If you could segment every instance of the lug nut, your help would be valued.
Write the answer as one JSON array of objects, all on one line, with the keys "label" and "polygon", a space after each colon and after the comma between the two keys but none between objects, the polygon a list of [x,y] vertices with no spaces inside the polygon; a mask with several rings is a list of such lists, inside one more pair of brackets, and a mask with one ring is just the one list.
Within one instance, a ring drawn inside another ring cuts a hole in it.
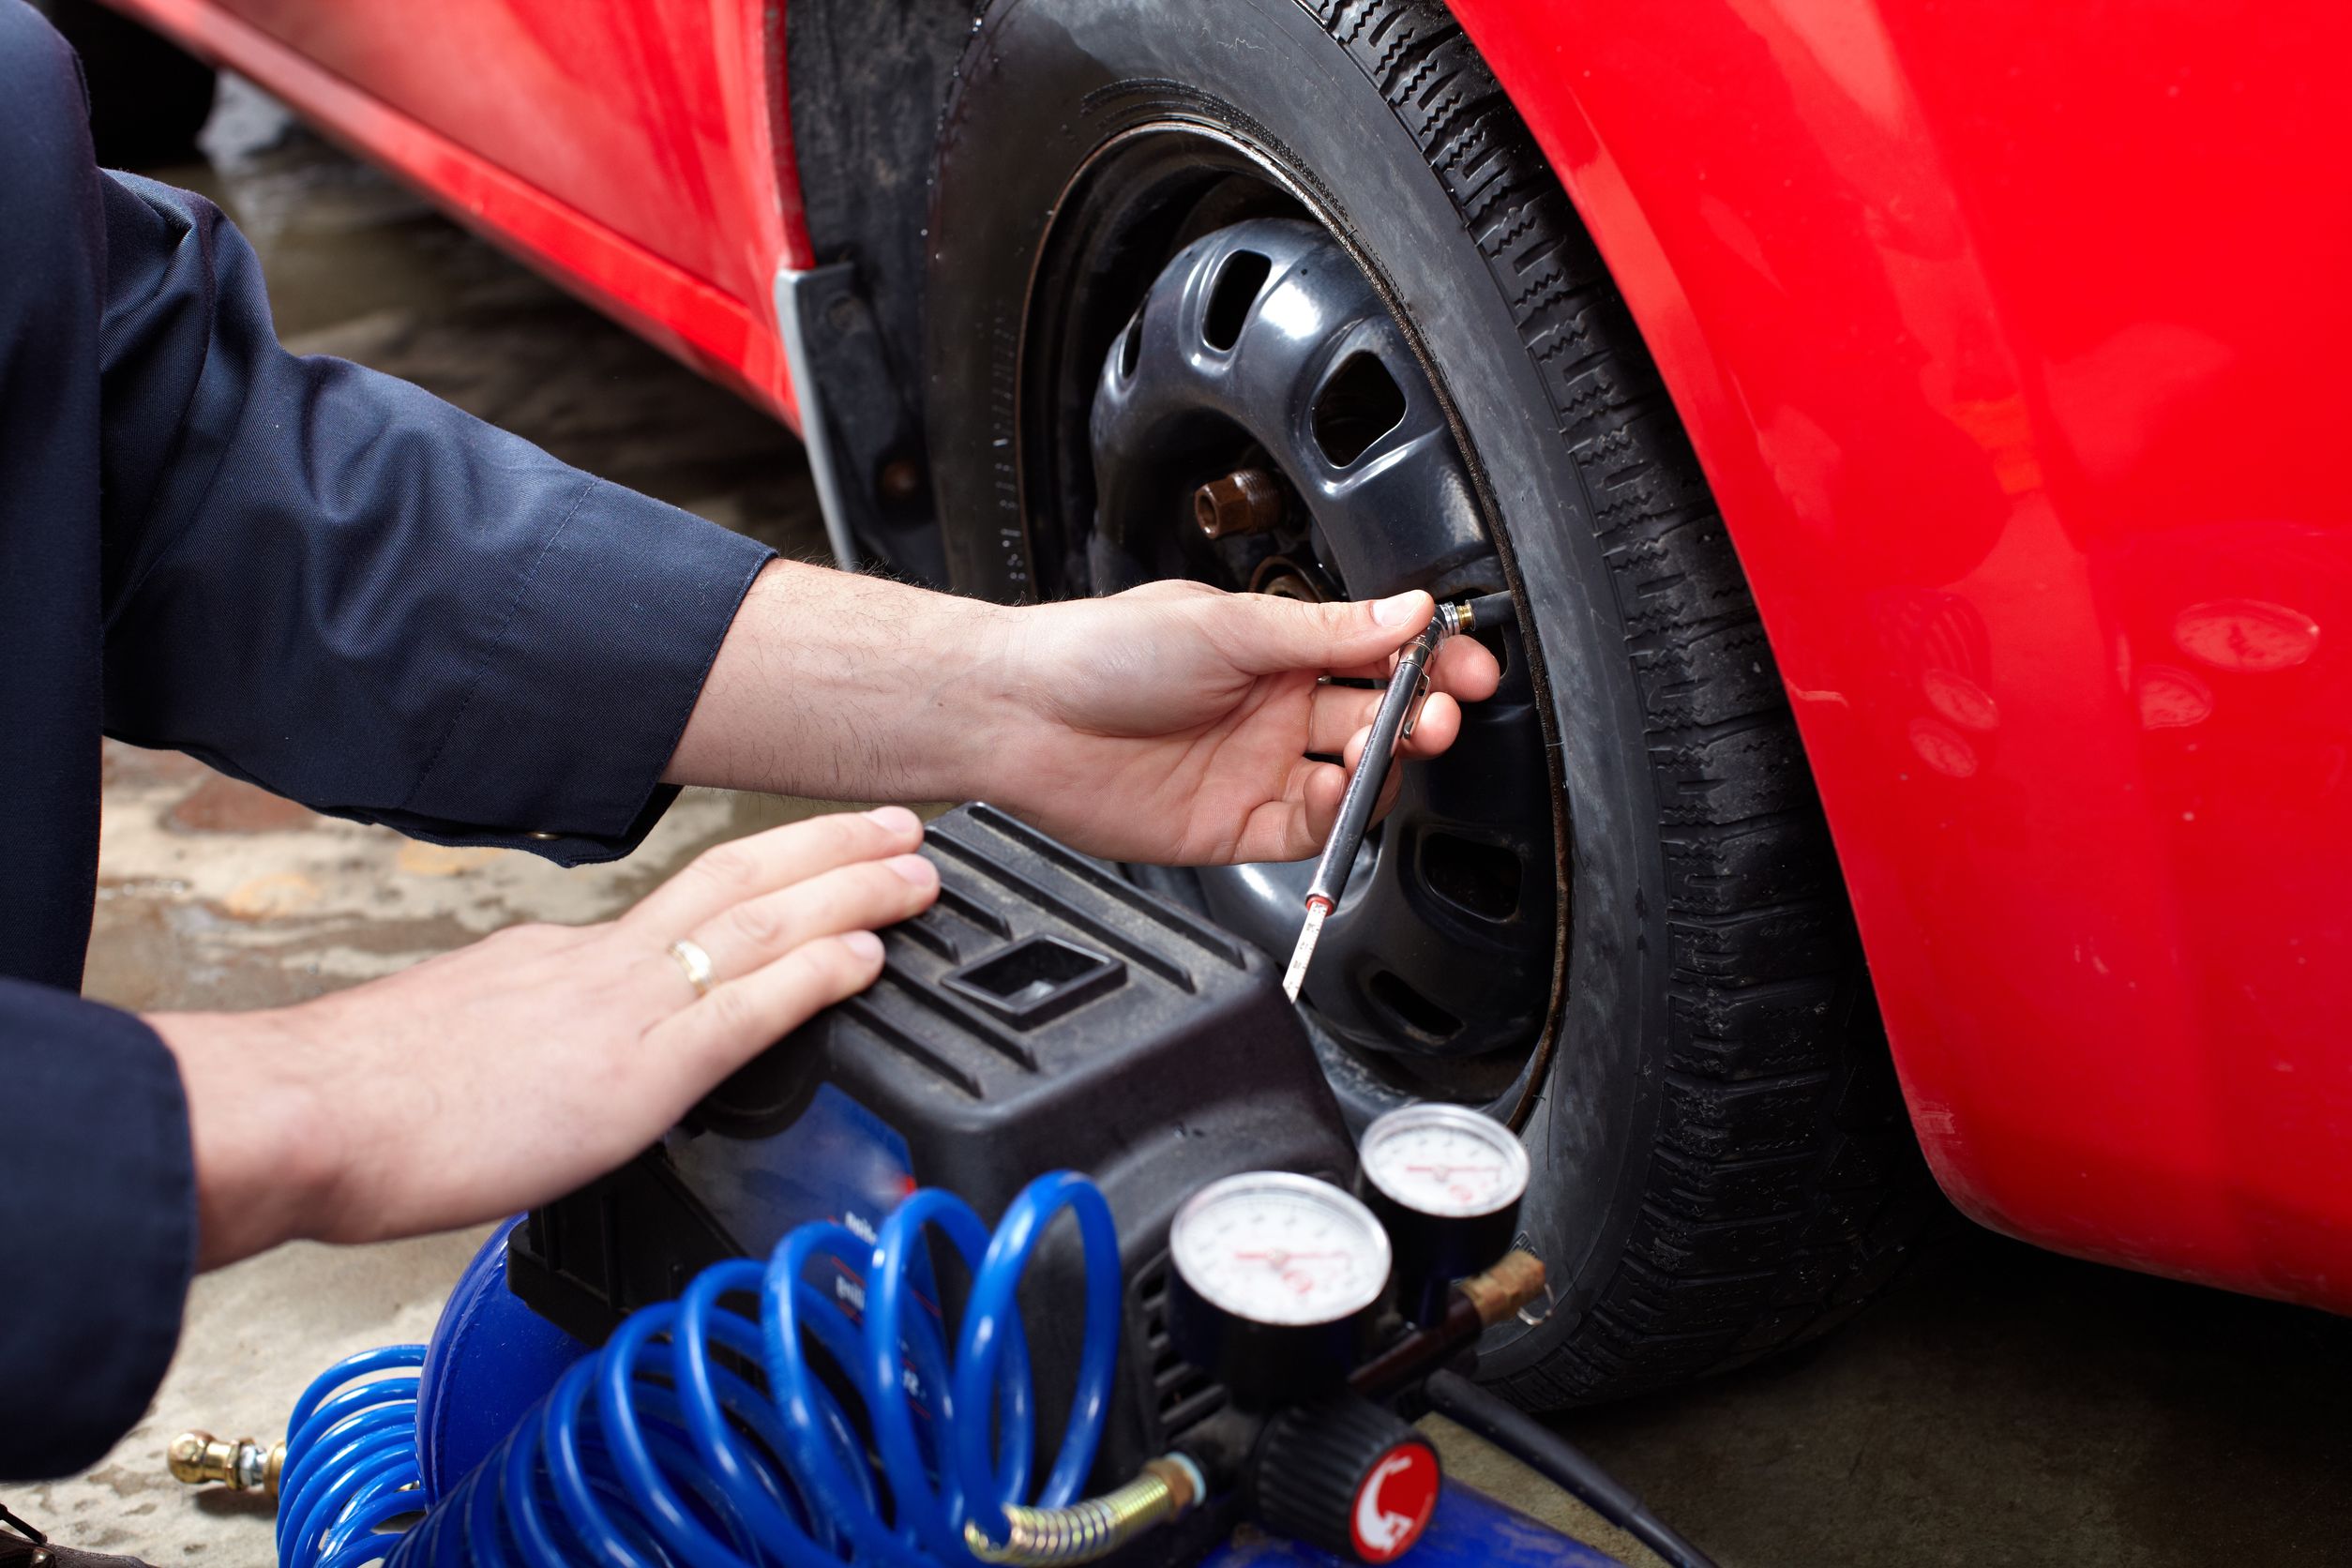
[{"label": "lug nut", "polygon": [[1244,467],[1199,488],[1194,500],[1195,517],[1204,535],[1212,540],[1265,531],[1281,521],[1284,510],[1282,491],[1277,480],[1261,469]]},{"label": "lug nut", "polygon": [[1322,596],[1300,570],[1281,557],[1274,557],[1261,564],[1249,585],[1249,592],[1308,603],[1321,602]]}]

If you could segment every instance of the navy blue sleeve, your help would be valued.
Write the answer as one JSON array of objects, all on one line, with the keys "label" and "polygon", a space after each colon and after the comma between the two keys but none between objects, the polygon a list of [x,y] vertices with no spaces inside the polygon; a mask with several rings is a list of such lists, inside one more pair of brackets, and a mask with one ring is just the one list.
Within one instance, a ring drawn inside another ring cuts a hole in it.
[{"label": "navy blue sleeve", "polygon": [[443,842],[509,844],[573,862],[611,859],[630,850],[675,794],[657,783],[740,598],[771,551],[689,514],[584,475],[407,384],[333,358],[291,356],[277,343],[256,257],[232,224],[199,196],[113,173],[102,179],[108,269],[102,339],[104,710],[107,731],[143,746],[179,748],[311,807]]},{"label": "navy blue sleeve", "polygon": [[175,1063],[159,1039],[138,1018],[47,987],[0,977],[0,1103],[30,1113],[1,1116],[0,1232],[11,1255],[0,1260],[0,1371],[10,1379],[0,1400],[0,1478],[40,1478],[68,1474],[93,1465],[142,1416],[172,1357],[192,1266],[196,1224],[187,1110]]},{"label": "navy blue sleeve", "polygon": [[277,344],[254,255],[215,208],[188,194],[94,167],[75,61],[54,31],[16,0],[0,0],[0,814],[15,836],[0,863],[0,1478],[50,1477],[88,1467],[140,1419],[171,1358],[197,1247],[195,1184],[185,1096],[172,1054],[138,1018],[76,997],[96,874],[99,728],[143,745],[179,747],[312,807],[445,840],[516,844],[576,861],[625,853],[670,798],[656,783],[743,592],[770,552],[675,509],[597,482],[410,386],[338,361],[290,356]]},{"label": "navy blue sleeve", "polygon": [[12,830],[0,862],[0,1479],[48,1478],[88,1467],[141,1418],[171,1356],[193,1262],[196,1225],[188,1125],[176,1064],[158,1037],[135,1018],[77,998],[96,867],[98,786],[98,359],[103,234],[80,83],[71,53],[45,23],[14,0],[0,0],[0,817]]}]

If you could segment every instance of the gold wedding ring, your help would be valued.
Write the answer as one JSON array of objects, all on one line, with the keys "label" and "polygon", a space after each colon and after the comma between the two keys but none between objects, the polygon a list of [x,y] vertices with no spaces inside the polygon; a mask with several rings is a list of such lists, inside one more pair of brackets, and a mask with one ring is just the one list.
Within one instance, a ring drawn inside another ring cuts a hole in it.
[{"label": "gold wedding ring", "polygon": [[715,967],[707,951],[690,939],[681,939],[669,945],[668,952],[676,961],[699,997],[707,995],[715,983]]}]

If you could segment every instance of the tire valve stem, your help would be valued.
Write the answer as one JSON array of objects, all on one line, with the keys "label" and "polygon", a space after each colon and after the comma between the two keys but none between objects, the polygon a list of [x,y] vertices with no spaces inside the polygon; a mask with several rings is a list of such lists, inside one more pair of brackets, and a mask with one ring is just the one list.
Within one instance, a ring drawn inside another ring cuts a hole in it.
[{"label": "tire valve stem", "polygon": [[1471,630],[1500,627],[1513,620],[1514,602],[1506,592],[1439,604],[1429,623],[1400,653],[1373,721],[1367,743],[1345,792],[1334,828],[1304,897],[1304,922],[1283,981],[1286,998],[1296,1003],[1325,922],[1338,901],[1362,845],[1400,740],[1410,735],[1429,683],[1428,667],[1445,638]]}]

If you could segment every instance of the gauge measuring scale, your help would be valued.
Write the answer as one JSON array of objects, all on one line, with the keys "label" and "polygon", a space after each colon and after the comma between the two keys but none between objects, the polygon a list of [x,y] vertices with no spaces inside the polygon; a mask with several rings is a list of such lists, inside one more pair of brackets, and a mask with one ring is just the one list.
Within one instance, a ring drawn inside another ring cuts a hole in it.
[{"label": "gauge measuring scale", "polygon": [[1510,1250],[1515,1237],[1517,1212],[1530,1177],[1528,1154],[1512,1130],[1466,1107],[1424,1102],[1387,1112],[1368,1125],[1359,1144],[1359,1183],[1366,1202],[1392,1240],[1400,1307],[1416,1324],[1430,1324],[1443,1316],[1450,1285],[1491,1266]]},{"label": "gauge measuring scale", "polygon": [[1170,1227],[1169,1332],[1178,1350],[1194,1365],[1214,1376],[1244,1409],[1269,1409],[1334,1392],[1360,1360],[1391,1274],[1392,1249],[1388,1234],[1366,1204],[1327,1182],[1286,1172],[1249,1172],[1214,1181],[1184,1200]]}]

